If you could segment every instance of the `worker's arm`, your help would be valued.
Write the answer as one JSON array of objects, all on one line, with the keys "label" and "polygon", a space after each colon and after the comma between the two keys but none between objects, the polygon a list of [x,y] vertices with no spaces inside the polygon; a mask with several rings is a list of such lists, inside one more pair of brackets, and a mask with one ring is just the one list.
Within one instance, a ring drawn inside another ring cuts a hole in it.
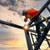
[{"label": "worker's arm", "polygon": [[28,21],[28,17],[25,17],[24,22],[27,22]]},{"label": "worker's arm", "polygon": [[27,22],[26,18],[25,20],[24,18],[24,22]]}]

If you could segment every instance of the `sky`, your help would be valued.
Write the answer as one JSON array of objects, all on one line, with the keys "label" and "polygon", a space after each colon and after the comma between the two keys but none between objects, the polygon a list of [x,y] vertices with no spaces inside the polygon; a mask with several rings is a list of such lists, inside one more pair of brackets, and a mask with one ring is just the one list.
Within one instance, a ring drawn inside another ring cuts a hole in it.
[{"label": "sky", "polygon": [[[19,29],[7,26],[3,25],[0,24],[0,47],[20,47],[18,48],[22,47],[26,50],[27,49],[27,45],[25,37],[24,31]],[[21,17],[18,17],[20,16],[16,13],[18,12],[15,12],[8,10],[8,7],[0,6],[0,19],[3,20],[8,21],[12,20],[12,24],[13,23],[23,26],[24,24],[23,19],[22,21]],[[26,7],[22,7],[25,9],[32,8],[39,10],[40,10],[40,9],[44,4],[44,2],[45,4],[47,0],[26,0],[28,1],[24,0],[26,1],[24,3]],[[42,16],[46,17],[50,16],[50,14],[46,8],[42,14]],[[20,6],[19,8],[20,10],[22,6]],[[15,13],[15,15],[12,14]],[[32,3],[32,1],[33,1],[33,2]],[[49,4],[49,6],[50,6],[50,5]],[[48,46],[47,45],[47,47],[48,47]],[[22,50],[22,49],[21,48],[21,50]]]}]

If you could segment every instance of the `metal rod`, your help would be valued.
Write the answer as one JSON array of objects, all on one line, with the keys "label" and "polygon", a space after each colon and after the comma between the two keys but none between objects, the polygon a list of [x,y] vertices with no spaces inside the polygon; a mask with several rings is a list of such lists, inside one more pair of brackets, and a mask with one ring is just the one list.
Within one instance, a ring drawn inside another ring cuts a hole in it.
[{"label": "metal rod", "polygon": [[34,47],[35,47],[34,39],[32,35],[32,34],[31,32],[31,36]]},{"label": "metal rod", "polygon": [[50,12],[49,6],[48,8],[47,6],[47,10]]},{"label": "metal rod", "polygon": [[36,21],[36,19],[44,10],[50,3],[50,0],[48,0],[44,5],[39,11],[36,16],[32,19],[33,20],[28,23],[29,27],[34,21],[35,19]]},{"label": "metal rod", "polygon": [[39,35],[33,34],[31,35],[37,36]]},{"label": "metal rod", "polygon": [[2,24],[10,26],[21,29],[23,29],[23,27],[12,23],[7,22],[0,20],[0,24]]},{"label": "metal rod", "polygon": [[50,37],[50,34],[47,34],[48,37]]},{"label": "metal rod", "polygon": [[35,30],[29,29],[28,31],[32,32],[37,33]]},{"label": "metal rod", "polygon": [[46,36],[46,41],[47,41],[49,48],[50,46],[50,44],[48,39],[47,38]]},{"label": "metal rod", "polygon": [[[47,34],[48,33],[48,29],[46,28],[44,33],[40,39],[39,40],[37,45],[34,50],[38,50],[40,47]],[[46,32],[46,30],[47,30],[47,31]]]},{"label": "metal rod", "polygon": [[27,31],[25,31],[26,40],[27,42],[28,50],[33,50],[30,37],[29,34],[29,32]]}]

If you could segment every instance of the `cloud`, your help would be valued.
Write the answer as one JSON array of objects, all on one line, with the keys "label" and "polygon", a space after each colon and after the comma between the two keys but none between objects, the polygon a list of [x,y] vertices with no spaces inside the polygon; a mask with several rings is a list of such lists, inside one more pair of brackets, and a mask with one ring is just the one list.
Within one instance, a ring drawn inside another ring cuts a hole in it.
[{"label": "cloud", "polygon": [[[0,25],[0,42],[11,40],[15,38],[15,35],[14,37],[11,31],[8,27],[3,25],[4,26]],[[17,39],[17,38],[16,37],[16,39]]]},{"label": "cloud", "polygon": [[0,46],[2,45],[3,46],[22,46],[26,45],[26,41],[20,40],[12,39],[14,40],[11,40],[0,42],[1,43]]},{"label": "cloud", "polygon": [[[4,46],[5,45],[5,46],[13,46],[13,45],[16,46],[16,44],[18,45],[22,45],[25,40],[23,37],[23,34],[19,33],[22,32],[21,30],[17,30],[17,29],[16,30],[12,28],[12,30],[10,30],[10,29],[1,25],[0,25],[0,47],[1,45]],[[5,29],[8,29],[8,30]],[[13,43],[15,43],[13,44]],[[2,30],[2,31],[1,30]],[[6,30],[6,31],[5,30]],[[8,30],[9,30],[9,31]],[[23,41],[24,40],[24,41]],[[22,41],[23,41],[23,42]],[[19,42],[19,43],[18,42]],[[16,44],[15,44],[16,43]],[[17,44],[18,43],[18,44]]]}]

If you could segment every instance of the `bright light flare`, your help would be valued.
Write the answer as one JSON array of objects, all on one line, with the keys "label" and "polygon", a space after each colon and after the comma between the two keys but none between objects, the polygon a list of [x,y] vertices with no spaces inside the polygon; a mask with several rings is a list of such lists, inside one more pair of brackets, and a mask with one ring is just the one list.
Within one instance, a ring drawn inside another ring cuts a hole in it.
[{"label": "bright light flare", "polygon": [[24,25],[23,29],[25,30],[29,30],[29,26],[28,25]]}]

